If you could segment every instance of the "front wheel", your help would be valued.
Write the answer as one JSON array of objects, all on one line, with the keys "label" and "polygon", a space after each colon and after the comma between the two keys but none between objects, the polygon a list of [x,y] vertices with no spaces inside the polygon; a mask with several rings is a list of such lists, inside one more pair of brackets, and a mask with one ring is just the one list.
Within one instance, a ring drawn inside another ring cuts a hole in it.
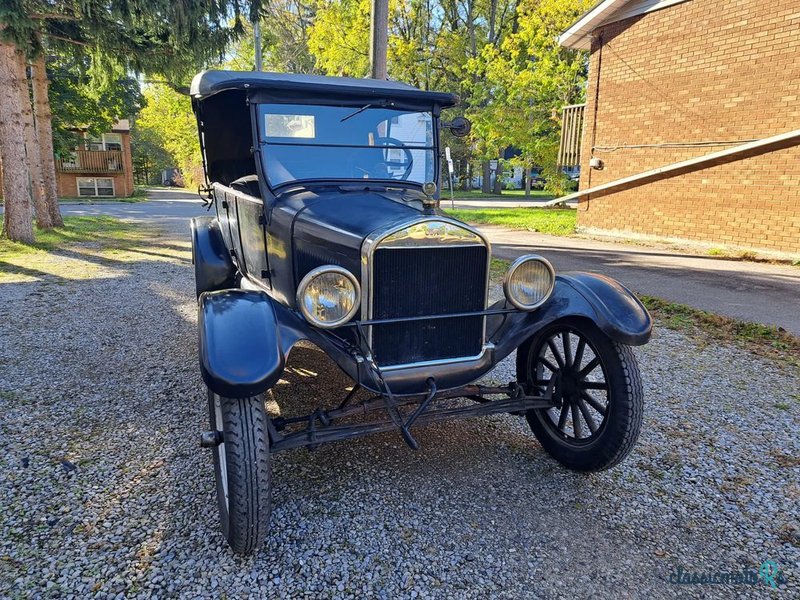
[{"label": "front wheel", "polygon": [[519,348],[517,356],[517,379],[532,393],[544,393],[553,378],[554,408],[530,410],[526,415],[530,427],[543,447],[550,455],[568,468],[580,471],[595,471],[607,469],[621,462],[631,451],[638,437],[643,417],[643,393],[640,373],[631,347],[613,341],[591,322],[582,320],[556,322],[545,328]]},{"label": "front wheel", "polygon": [[265,537],[268,529],[271,509],[271,476],[267,417],[262,396],[239,399],[222,397],[209,390],[208,394],[211,431],[216,433],[218,443],[213,447],[217,500],[222,532],[233,551],[240,554],[251,554],[259,548]]}]

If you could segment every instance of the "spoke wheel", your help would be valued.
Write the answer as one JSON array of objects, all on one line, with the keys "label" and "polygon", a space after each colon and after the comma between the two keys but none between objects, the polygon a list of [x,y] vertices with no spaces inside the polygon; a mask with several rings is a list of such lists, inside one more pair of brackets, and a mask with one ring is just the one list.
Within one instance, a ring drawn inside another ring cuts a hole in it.
[{"label": "spoke wheel", "polygon": [[271,504],[271,477],[268,432],[263,397],[256,397],[239,399],[222,397],[208,390],[209,422],[213,431],[219,432],[221,442],[212,449],[215,475],[217,504],[222,532],[233,551],[240,554],[253,554],[265,539],[269,523]]},{"label": "spoke wheel", "polygon": [[553,383],[553,408],[531,410],[525,416],[544,449],[564,465],[577,470],[601,470],[617,464],[630,452],[638,436],[642,418],[643,396],[639,372],[631,349],[610,339],[591,322],[577,320],[558,322],[545,328],[519,348],[517,359],[518,380],[531,392],[541,394]]}]

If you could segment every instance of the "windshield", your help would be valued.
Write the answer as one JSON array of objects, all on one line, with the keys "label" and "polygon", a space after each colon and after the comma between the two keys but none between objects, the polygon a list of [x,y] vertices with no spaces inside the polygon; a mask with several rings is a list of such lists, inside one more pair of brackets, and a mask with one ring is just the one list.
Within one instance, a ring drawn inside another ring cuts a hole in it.
[{"label": "windshield", "polygon": [[265,104],[259,106],[259,129],[263,153],[264,169],[270,184],[276,186],[292,181],[313,179],[336,180],[359,179],[404,180],[419,183],[434,181],[435,173],[434,135],[432,114],[428,112],[417,112],[374,107],[368,104],[360,107],[340,107],[309,105]]}]

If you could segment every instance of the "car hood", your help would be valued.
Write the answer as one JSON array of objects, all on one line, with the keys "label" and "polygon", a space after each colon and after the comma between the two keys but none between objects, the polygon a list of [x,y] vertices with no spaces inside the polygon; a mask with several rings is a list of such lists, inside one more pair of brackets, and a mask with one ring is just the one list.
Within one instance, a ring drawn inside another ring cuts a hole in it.
[{"label": "car hood", "polygon": [[[291,241],[292,273],[275,274],[283,282],[278,284],[279,288],[294,289],[308,272],[319,266],[331,264],[346,268],[361,279],[361,248],[364,241],[372,232],[418,220],[423,214],[423,192],[412,189],[351,186],[316,186],[288,192],[278,198],[274,206],[270,240],[275,247],[279,244],[274,237]],[[283,278],[291,275],[291,283]]]},{"label": "car hood", "polygon": [[341,244],[358,249],[369,234],[377,230],[415,220],[421,216],[423,194],[414,190],[386,190],[325,188],[327,189],[303,192],[294,200],[301,200],[302,206],[295,217],[294,234],[296,242],[306,236],[325,239],[329,242]]}]

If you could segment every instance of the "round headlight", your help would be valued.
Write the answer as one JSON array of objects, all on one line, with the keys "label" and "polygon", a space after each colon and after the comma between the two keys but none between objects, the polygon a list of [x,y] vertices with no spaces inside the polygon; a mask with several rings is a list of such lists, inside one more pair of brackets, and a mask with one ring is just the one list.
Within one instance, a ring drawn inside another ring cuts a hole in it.
[{"label": "round headlight", "polygon": [[301,281],[297,291],[297,304],[305,319],[314,325],[321,328],[331,328],[336,327],[350,320],[358,310],[360,297],[360,286],[354,275],[345,269],[334,265],[327,265],[315,269],[308,273]]},{"label": "round headlight", "polygon": [[552,292],[555,280],[555,273],[551,264],[545,258],[535,255],[525,255],[514,261],[507,272],[504,282],[504,290],[506,297],[512,305],[522,310],[532,310],[542,305],[548,298]]}]

